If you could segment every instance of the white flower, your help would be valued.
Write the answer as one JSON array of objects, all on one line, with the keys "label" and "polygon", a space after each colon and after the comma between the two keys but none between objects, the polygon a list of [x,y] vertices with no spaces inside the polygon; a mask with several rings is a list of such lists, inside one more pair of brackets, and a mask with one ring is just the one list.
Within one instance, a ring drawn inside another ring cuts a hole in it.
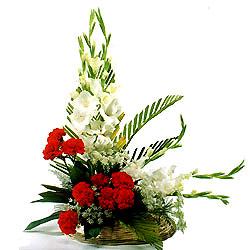
[{"label": "white flower", "polygon": [[76,99],[75,98],[72,104],[74,108],[73,112],[70,116],[71,122],[74,128],[80,132],[84,131],[86,125],[88,125],[93,116],[97,115],[98,107],[97,107],[99,103],[97,98],[93,96],[88,92],[86,91],[82,91]]},{"label": "white flower", "polygon": [[148,174],[144,171],[142,167],[144,166],[145,159],[142,157],[141,159],[134,161],[130,162],[126,168],[123,170],[128,174],[135,180],[140,179],[144,179],[148,178]]},{"label": "white flower", "polygon": [[91,79],[93,78],[89,79],[89,83],[90,91],[97,97],[103,96],[102,95],[103,92],[101,84],[100,79]]},{"label": "white flower", "polygon": [[106,137],[102,135],[98,135],[95,142],[95,148],[99,150],[104,150],[108,148],[112,148],[113,144],[110,138],[108,137]]},{"label": "white flower", "polygon": [[88,110],[90,112],[96,109],[96,107],[99,103],[97,98],[93,96],[87,91],[82,91],[79,95],[74,101],[74,102],[73,106],[78,108],[81,109]]},{"label": "white flower", "polygon": [[113,96],[106,92],[103,92],[100,98],[100,101],[103,106],[103,107],[107,107],[111,102],[113,100]]},{"label": "white flower", "polygon": [[118,117],[121,113],[121,107],[118,101],[118,99],[114,98],[116,99],[113,99],[109,105],[107,107],[105,111],[105,113],[109,116],[114,116]]},{"label": "white flower", "polygon": [[119,87],[119,85],[117,83],[113,82],[111,83],[110,84],[107,88],[107,92],[109,92],[111,94],[115,94],[117,91]]}]

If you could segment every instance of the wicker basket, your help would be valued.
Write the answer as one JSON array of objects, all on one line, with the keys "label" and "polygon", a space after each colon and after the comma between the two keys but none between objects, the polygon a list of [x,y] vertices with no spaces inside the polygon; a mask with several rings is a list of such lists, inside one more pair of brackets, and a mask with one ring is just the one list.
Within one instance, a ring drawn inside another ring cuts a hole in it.
[{"label": "wicker basket", "polygon": [[[113,227],[104,227],[101,231],[100,235],[96,238],[85,240],[84,234],[79,232],[76,233],[72,238],[80,242],[85,243],[101,245],[136,245],[145,244],[145,242],[140,240],[138,240],[136,233],[129,229],[130,228],[125,227],[118,222],[116,222]],[[176,231],[176,227],[174,222],[171,220],[161,220],[160,225],[160,234],[162,238],[162,240],[166,240],[171,237],[173,236]]]}]

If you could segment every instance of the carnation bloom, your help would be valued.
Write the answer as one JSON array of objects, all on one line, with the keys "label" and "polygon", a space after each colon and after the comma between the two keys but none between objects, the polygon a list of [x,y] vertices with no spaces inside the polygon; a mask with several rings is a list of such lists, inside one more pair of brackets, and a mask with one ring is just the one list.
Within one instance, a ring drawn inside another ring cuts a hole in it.
[{"label": "carnation bloom", "polygon": [[68,235],[69,234],[75,234],[76,232],[76,227],[78,223],[78,216],[77,212],[71,210],[67,210],[69,211],[60,212],[58,222],[58,224],[60,228],[63,233]]},{"label": "carnation bloom", "polygon": [[114,190],[114,199],[117,204],[118,208],[122,210],[127,209],[133,207],[134,203],[134,192],[132,190],[124,188],[119,189],[119,188],[115,189]]},{"label": "carnation bloom", "polygon": [[85,152],[85,149],[83,141],[80,139],[71,138],[66,141],[62,143],[62,147],[63,153],[70,155],[76,155],[77,153],[82,154]]},{"label": "carnation bloom", "polygon": [[74,186],[72,190],[72,194],[73,198],[77,201],[80,206],[86,206],[90,207],[94,202],[94,191],[91,189],[89,184],[85,182],[80,182]]},{"label": "carnation bloom", "polygon": [[49,143],[48,143],[43,151],[44,159],[47,160],[52,160],[56,157],[60,156],[62,154],[62,150],[60,148],[60,142],[59,142],[55,140],[50,140]]},{"label": "carnation bloom", "polygon": [[103,173],[99,173],[97,174],[96,174],[91,177],[91,181],[95,187],[96,186],[98,188],[102,188],[108,184],[109,182],[109,178],[105,175]]},{"label": "carnation bloom", "polygon": [[112,182],[115,188],[125,188],[132,189],[134,188],[134,184],[133,180],[131,176],[124,172],[116,172],[112,174]]},{"label": "carnation bloom", "polygon": [[50,131],[47,141],[50,142],[51,140],[62,141],[62,137],[66,135],[65,131],[64,130],[64,129],[55,128],[51,133]]},{"label": "carnation bloom", "polygon": [[115,206],[114,195],[114,190],[112,188],[108,187],[105,187],[101,190],[100,195],[98,198],[100,206],[104,209],[113,210],[114,210]]}]

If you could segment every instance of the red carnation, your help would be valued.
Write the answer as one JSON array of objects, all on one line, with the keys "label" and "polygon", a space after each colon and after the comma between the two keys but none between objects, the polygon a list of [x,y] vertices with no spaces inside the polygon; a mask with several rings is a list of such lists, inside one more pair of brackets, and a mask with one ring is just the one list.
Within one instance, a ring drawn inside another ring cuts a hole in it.
[{"label": "red carnation", "polygon": [[60,142],[59,142],[55,140],[51,140],[46,146],[44,150],[43,151],[44,159],[47,160],[52,160],[56,157],[60,156],[62,153],[61,149],[60,148]]},{"label": "red carnation", "polygon": [[60,228],[63,233],[68,235],[69,234],[75,234],[76,232],[76,227],[78,223],[78,216],[77,212],[71,210],[67,210],[69,211],[60,212],[58,222],[58,224]]},{"label": "red carnation", "polygon": [[127,209],[133,207],[134,203],[134,193],[133,191],[129,189],[122,188],[120,189],[115,189],[114,192],[114,198],[116,202],[119,209],[124,210],[122,209]]},{"label": "red carnation", "polygon": [[105,175],[103,173],[99,173],[97,174],[96,174],[91,177],[91,181],[95,187],[96,186],[98,188],[102,188],[108,184],[109,182],[109,178]]},{"label": "red carnation", "polygon": [[114,191],[113,189],[109,187],[106,187],[101,190],[100,195],[98,198],[100,206],[104,209],[114,210],[115,206],[114,195]]},{"label": "red carnation", "polygon": [[77,201],[80,206],[91,206],[94,202],[94,191],[91,189],[89,184],[85,182],[80,182],[74,186],[72,191],[72,195],[76,201]]},{"label": "red carnation", "polygon": [[47,141],[50,142],[51,140],[62,141],[62,137],[66,135],[65,131],[64,130],[64,129],[55,128],[51,133],[50,131]]},{"label": "red carnation", "polygon": [[71,138],[67,140],[68,141],[63,142],[62,147],[63,153],[70,155],[76,155],[77,153],[82,154],[85,152],[84,144],[82,140],[80,139]]},{"label": "red carnation", "polygon": [[132,189],[134,188],[134,184],[133,180],[131,176],[124,172],[116,172],[112,174],[112,182],[115,188],[127,188]]}]

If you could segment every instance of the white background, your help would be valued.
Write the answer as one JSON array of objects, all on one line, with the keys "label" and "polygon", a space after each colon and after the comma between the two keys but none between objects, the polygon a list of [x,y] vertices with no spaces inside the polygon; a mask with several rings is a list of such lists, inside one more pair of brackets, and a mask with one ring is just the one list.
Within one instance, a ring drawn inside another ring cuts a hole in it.
[{"label": "white background", "polygon": [[[0,43],[1,161],[1,249],[17,249],[19,244],[28,244],[37,240],[38,236],[28,237],[23,233],[19,234],[30,221],[47,215],[51,210],[52,206],[41,204],[29,204],[41,190],[40,183],[55,184],[55,178],[48,173],[48,164],[42,158],[41,152],[45,144],[48,132],[55,127],[60,127],[65,119],[65,107],[69,94],[76,85],[78,68],[80,64],[78,53],[77,36],[87,29],[88,16],[91,8],[100,7],[108,30],[112,32],[111,52],[117,76],[117,80],[122,86],[120,94],[121,102],[127,114],[126,119],[131,118],[147,104],[160,97],[170,94],[183,94],[185,98],[149,125],[135,139],[135,145],[146,145],[153,141],[177,134],[179,130],[179,114],[182,113],[188,125],[187,133],[183,142],[183,148],[169,153],[157,166],[168,166],[175,164],[184,172],[197,168],[206,173],[221,170],[226,171],[235,166],[243,159],[249,161],[250,118],[249,120],[250,46],[249,28],[250,24],[250,5],[248,0],[207,0],[121,1],[113,0],[93,1],[45,1],[10,1],[0,1]],[[249,187],[249,165],[235,180],[213,181],[198,181],[188,184],[188,190],[213,190],[218,193],[231,195],[231,203],[227,207],[215,201],[199,200],[186,200],[185,213],[188,226],[185,234],[178,233],[166,243],[166,249],[173,250],[188,249],[196,250],[217,249],[250,249],[249,236]],[[48,236],[47,240],[56,236]]]}]

